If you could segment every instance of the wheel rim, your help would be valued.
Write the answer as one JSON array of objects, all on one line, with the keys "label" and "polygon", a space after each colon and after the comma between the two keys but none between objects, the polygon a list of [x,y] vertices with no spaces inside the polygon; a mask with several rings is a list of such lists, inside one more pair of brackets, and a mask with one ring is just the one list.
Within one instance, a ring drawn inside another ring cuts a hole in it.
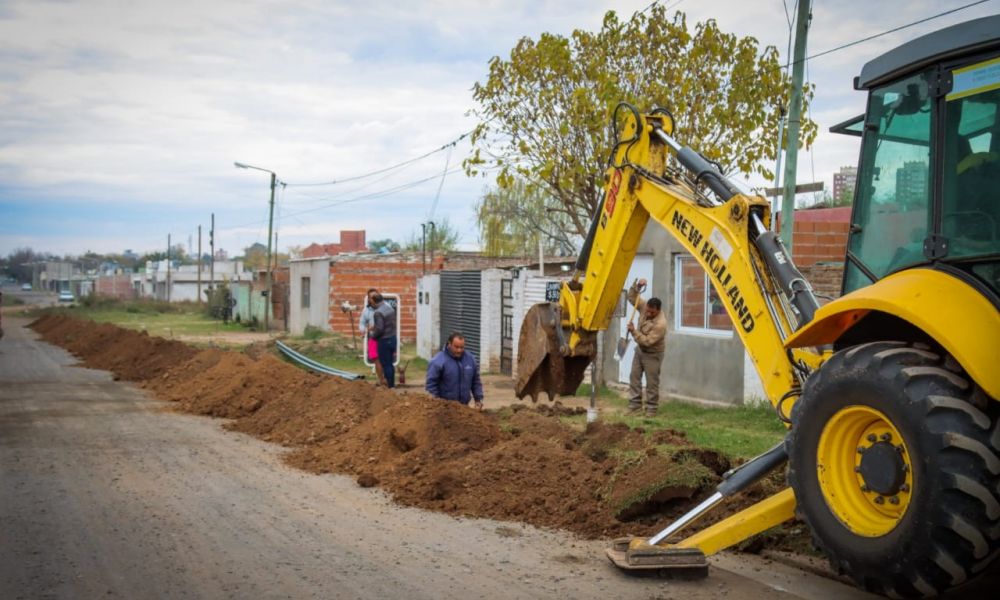
[{"label": "wheel rim", "polygon": [[829,508],[846,527],[856,534],[867,537],[878,537],[891,532],[905,515],[913,491],[913,473],[909,451],[902,436],[892,423],[882,412],[867,406],[853,405],[841,409],[828,420],[821,434],[817,450],[817,473],[820,487]]}]

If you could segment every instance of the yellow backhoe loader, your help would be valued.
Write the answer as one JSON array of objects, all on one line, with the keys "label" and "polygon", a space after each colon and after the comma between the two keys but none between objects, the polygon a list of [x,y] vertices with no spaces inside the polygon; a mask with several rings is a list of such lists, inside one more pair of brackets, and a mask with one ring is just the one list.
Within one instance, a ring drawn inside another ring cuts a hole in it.
[{"label": "yellow backhoe loader", "polygon": [[[770,402],[789,431],[783,443],[728,474],[713,495],[652,538],[615,540],[606,553],[622,570],[705,567],[706,557],[798,515],[835,568],[869,591],[897,597],[931,596],[962,585],[995,564],[1000,543],[1000,15],[964,23],[915,39],[865,64],[854,88],[869,93],[866,113],[832,129],[863,138],[841,298],[822,306],[771,228],[772,213],[766,200],[740,193],[712,162],[674,140],[672,115],[660,108],[642,116],[632,105],[620,104],[613,118],[616,142],[606,174],[605,193],[592,223],[572,279],[562,284],[559,301],[536,305],[529,310],[521,329],[516,388],[519,397],[574,393],[595,353],[596,332],[608,327],[640,238],[650,220],[669,231],[705,269],[759,374]],[[713,507],[786,463],[788,488],[712,526],[681,539],[677,535]]]}]

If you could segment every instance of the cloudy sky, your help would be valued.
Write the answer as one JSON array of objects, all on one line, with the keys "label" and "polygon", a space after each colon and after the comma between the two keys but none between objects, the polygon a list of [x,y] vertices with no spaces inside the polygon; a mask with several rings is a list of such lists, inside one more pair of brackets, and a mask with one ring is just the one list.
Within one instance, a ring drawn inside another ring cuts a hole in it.
[{"label": "cloudy sky", "polygon": [[[269,174],[234,168],[234,160],[272,170],[287,183],[308,183],[347,179],[429,153],[473,128],[471,86],[485,78],[490,57],[505,56],[520,37],[598,28],[607,9],[627,16],[650,1],[540,0],[357,2],[294,0],[134,1],[92,0],[0,0],[0,255],[20,246],[60,253],[147,251],[165,247],[168,233],[176,242],[197,244],[197,231],[215,212],[218,246],[236,255],[253,242],[266,243]],[[279,189],[276,218],[280,247],[337,241],[340,229],[367,229],[369,239],[411,237],[425,220],[446,218],[461,231],[461,246],[472,250],[479,243],[471,208],[488,182],[455,170],[470,148],[462,142],[390,174],[336,185]],[[855,140],[825,133],[828,127],[863,111],[863,96],[850,86],[866,59],[918,35],[949,24],[1000,12],[1000,0],[994,0],[809,62],[808,75],[817,87],[812,113],[822,132],[811,153],[800,154],[800,181],[831,180],[833,171],[857,161]],[[914,0],[891,2],[815,0],[809,55],[970,3],[974,0]],[[714,17],[723,30],[753,36],[785,53],[789,30],[782,0],[664,0],[664,5],[688,13],[689,24]]]}]

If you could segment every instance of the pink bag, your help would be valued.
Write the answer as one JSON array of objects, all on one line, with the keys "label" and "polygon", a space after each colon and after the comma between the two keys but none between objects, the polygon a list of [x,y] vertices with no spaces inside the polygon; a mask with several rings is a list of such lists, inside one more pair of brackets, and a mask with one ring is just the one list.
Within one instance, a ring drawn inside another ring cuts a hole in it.
[{"label": "pink bag", "polygon": [[368,356],[370,361],[377,360],[378,357],[377,342],[374,338],[368,338]]}]

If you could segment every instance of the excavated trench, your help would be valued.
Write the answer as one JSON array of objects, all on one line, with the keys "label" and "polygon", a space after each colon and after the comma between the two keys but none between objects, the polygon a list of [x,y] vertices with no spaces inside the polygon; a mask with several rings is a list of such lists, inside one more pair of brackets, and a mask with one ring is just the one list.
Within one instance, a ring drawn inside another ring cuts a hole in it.
[{"label": "excavated trench", "polygon": [[[289,465],[315,473],[338,473],[353,476],[361,487],[381,487],[400,504],[472,517],[484,517],[568,530],[588,538],[651,534],[702,499],[718,483],[720,474],[731,466],[728,457],[690,443],[681,432],[632,430],[622,424],[591,423],[582,432],[561,419],[576,412],[558,405],[516,404],[497,411],[480,412],[414,392],[394,392],[363,381],[348,381],[299,370],[258,345],[243,352],[198,348],[139,332],[61,315],[45,315],[31,325],[44,339],[74,353],[86,367],[111,371],[115,378],[138,384],[179,411],[228,419],[225,427],[290,448],[284,458]],[[704,519],[707,525],[764,497],[782,484],[778,475],[755,487],[724,509]],[[788,527],[752,542],[749,547],[802,548],[805,537],[802,527]]]}]

